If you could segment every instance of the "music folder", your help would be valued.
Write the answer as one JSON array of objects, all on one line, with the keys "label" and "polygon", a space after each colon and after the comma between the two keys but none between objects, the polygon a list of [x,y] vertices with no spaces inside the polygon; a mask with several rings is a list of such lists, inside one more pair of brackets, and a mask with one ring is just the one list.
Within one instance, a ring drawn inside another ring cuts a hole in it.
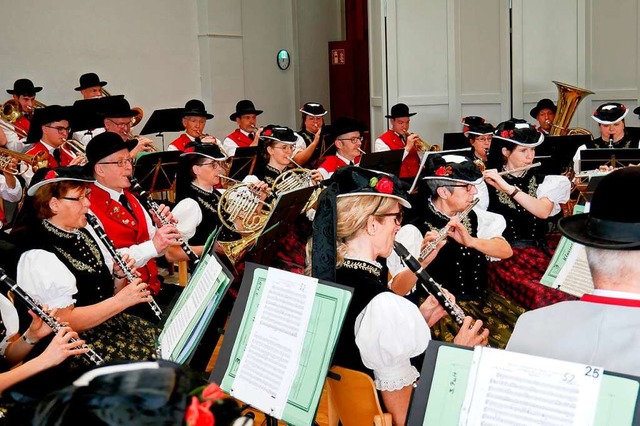
[{"label": "music folder", "polygon": [[352,289],[345,286],[247,262],[237,298],[232,311],[221,348],[209,380],[218,384],[226,392],[272,417],[293,425],[309,425],[313,423],[327,375],[352,295]]},{"label": "music folder", "polygon": [[398,150],[393,150],[370,153],[363,154],[358,165],[363,168],[374,170],[398,176],[400,172],[403,157],[405,150],[403,149],[396,149]]},{"label": "music folder", "polygon": [[470,143],[468,139],[463,132],[455,132],[451,133],[444,133],[443,138],[443,150],[451,150],[467,148],[471,147]]},{"label": "music folder", "polygon": [[543,143],[536,147],[536,159],[540,159],[542,164],[539,170],[546,175],[550,174],[555,175],[561,174],[569,168],[573,166],[573,157],[580,146],[584,145],[591,140],[590,135],[560,135],[558,136],[545,136]]},{"label": "music folder", "polygon": [[[450,426],[462,424],[477,424],[478,417],[468,422],[461,422],[464,418],[463,410],[469,410],[469,400],[474,391],[485,388],[473,375],[482,370],[483,364],[475,365],[474,349],[437,341],[431,341],[428,346],[417,385],[413,390],[407,418],[407,425],[429,425]],[[601,377],[595,406],[594,425],[640,425],[640,377],[610,372],[605,370]],[[512,393],[504,393],[499,404],[484,409],[489,417],[517,402],[517,398],[506,398]],[[495,386],[513,385],[516,392],[521,393],[527,390],[527,384],[507,379],[494,383]],[[497,349],[477,347],[477,350],[500,351],[504,357],[514,356],[514,365],[521,354]],[[532,393],[532,397],[525,402],[531,409],[538,408],[534,396],[546,395]],[[537,356],[543,373],[545,362],[553,363],[558,361]],[[550,386],[548,392],[560,393],[560,387]],[[549,403],[557,409],[561,409],[556,400],[558,395]],[[501,377],[512,377],[511,371],[505,371]],[[556,424],[572,424],[560,421]],[[582,385],[573,389],[582,389]],[[580,366],[576,363],[566,363],[575,365]]]},{"label": "music folder", "polygon": [[248,175],[252,174],[255,163],[259,147],[255,146],[250,146],[248,147],[238,147],[232,157],[231,156],[232,161],[229,172],[229,177],[239,181],[241,181]]}]

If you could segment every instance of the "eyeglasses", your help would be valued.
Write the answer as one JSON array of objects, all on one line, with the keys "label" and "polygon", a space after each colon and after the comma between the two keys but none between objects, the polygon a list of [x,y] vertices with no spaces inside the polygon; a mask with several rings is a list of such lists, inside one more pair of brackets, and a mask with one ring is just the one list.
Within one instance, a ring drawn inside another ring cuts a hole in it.
[{"label": "eyeglasses", "polygon": [[361,136],[357,137],[347,138],[339,138],[336,140],[344,141],[348,141],[354,144],[356,144],[363,141],[364,138]]},{"label": "eyeglasses", "polygon": [[459,187],[466,188],[467,191],[470,192],[474,186],[475,185],[469,184],[452,184],[454,185],[449,185],[447,186],[455,187]]},{"label": "eyeglasses", "polygon": [[210,166],[214,168],[216,168],[219,164],[216,162],[206,162],[208,163],[204,163],[197,165],[202,167],[206,166]]},{"label": "eyeglasses", "polygon": [[134,160],[130,158],[124,158],[116,161],[106,162],[99,162],[96,164],[115,164],[119,167],[126,167],[124,166],[129,165],[133,166],[134,162]]},{"label": "eyeglasses", "polygon": [[45,126],[45,127],[56,130],[57,131],[60,133],[67,133],[70,131],[70,127],[54,126]]},{"label": "eyeglasses", "polygon": [[403,217],[403,210],[400,210],[400,211],[392,213],[382,214],[376,214],[373,216],[382,217],[388,217],[393,216],[396,225],[400,225],[402,223]]},{"label": "eyeglasses", "polygon": [[480,137],[476,137],[475,140],[483,142],[491,142],[492,140],[492,136],[478,136]]},{"label": "eyeglasses", "polygon": [[109,121],[114,125],[120,128],[124,128],[131,127],[132,124],[130,120],[126,122],[120,122],[120,123],[110,119],[106,119]]},{"label": "eyeglasses", "polygon": [[60,199],[63,199],[73,201],[82,201],[90,196],[91,192],[90,190],[87,190],[84,194],[78,197],[60,197]]}]

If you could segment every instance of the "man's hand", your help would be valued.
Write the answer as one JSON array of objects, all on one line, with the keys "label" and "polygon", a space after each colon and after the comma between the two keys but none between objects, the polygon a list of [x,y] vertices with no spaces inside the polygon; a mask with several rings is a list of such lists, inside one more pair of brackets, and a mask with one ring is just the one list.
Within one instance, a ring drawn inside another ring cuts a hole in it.
[{"label": "man's hand", "polygon": [[152,240],[156,251],[160,254],[164,254],[170,246],[177,246],[180,244],[178,241],[182,236],[174,225],[164,225],[156,231],[154,236]]}]

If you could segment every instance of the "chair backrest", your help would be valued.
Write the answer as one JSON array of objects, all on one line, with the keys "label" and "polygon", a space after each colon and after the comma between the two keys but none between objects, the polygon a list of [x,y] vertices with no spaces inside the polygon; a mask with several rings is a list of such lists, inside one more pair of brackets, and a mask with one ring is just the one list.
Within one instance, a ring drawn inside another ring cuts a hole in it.
[{"label": "chair backrest", "polygon": [[337,416],[343,426],[359,426],[366,425],[391,426],[391,415],[382,411],[375,386],[373,380],[365,373],[341,367],[333,366],[330,371],[327,381],[329,392],[329,415],[330,421]]}]

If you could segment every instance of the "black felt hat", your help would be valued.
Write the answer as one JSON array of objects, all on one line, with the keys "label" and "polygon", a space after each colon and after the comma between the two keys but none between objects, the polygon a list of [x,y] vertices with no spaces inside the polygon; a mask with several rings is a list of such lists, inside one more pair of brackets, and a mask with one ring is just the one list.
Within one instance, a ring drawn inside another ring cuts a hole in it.
[{"label": "black felt hat", "polygon": [[640,167],[627,167],[615,171],[603,177],[593,193],[589,212],[562,218],[558,223],[559,230],[571,240],[590,247],[617,250],[640,250],[640,209],[629,204],[628,193],[628,188],[634,188],[640,185]]},{"label": "black felt hat", "polygon": [[257,110],[251,100],[240,100],[236,105],[236,111],[230,115],[230,121],[234,121],[243,115],[252,114],[258,115],[262,114],[263,110]]},{"label": "black felt hat", "polygon": [[99,86],[104,87],[108,83],[105,81],[101,81],[99,77],[96,73],[86,73],[80,76],[79,81],[80,85],[73,90],[78,91],[83,90],[87,88]]},{"label": "black felt hat", "polygon": [[299,111],[307,115],[316,117],[320,117],[326,115],[327,111],[325,109],[322,105],[323,104],[310,102],[304,104],[302,108],[299,109]]},{"label": "black felt hat", "polygon": [[72,107],[68,106],[50,105],[43,108],[39,108],[35,109],[33,118],[28,133],[26,143],[33,143],[39,141],[42,137],[42,126],[51,123],[64,120],[71,122],[71,119],[73,114]]},{"label": "black felt hat", "polygon": [[411,207],[408,200],[407,185],[394,175],[384,173],[355,166],[347,166],[338,169],[325,183],[327,187],[320,195],[313,224],[312,277],[335,281],[337,229],[337,198],[371,195],[396,199],[402,205],[407,208]]},{"label": "black felt hat", "polygon": [[110,155],[123,149],[130,151],[137,145],[138,141],[134,139],[127,141],[123,141],[119,134],[111,132],[105,132],[96,136],[89,141],[86,147],[87,168],[92,174],[93,166],[98,162],[109,155]]},{"label": "black felt hat", "polygon": [[42,91],[42,87],[36,87],[31,80],[27,79],[19,79],[14,82],[13,89],[6,89],[7,93],[14,95],[18,95],[34,96],[38,92]]},{"label": "black felt hat", "polygon": [[334,121],[331,125],[326,126],[326,131],[331,141],[344,134],[353,132],[357,131],[362,133],[366,129],[364,123],[352,118],[348,117],[340,117]]},{"label": "black felt hat", "polygon": [[462,119],[463,128],[463,132],[467,138],[470,135],[481,135],[492,134],[495,129],[490,123],[486,123],[485,119],[481,117],[477,116],[467,116]]},{"label": "black felt hat", "polygon": [[226,161],[228,158],[222,151],[218,145],[214,143],[198,143],[193,145],[194,150],[189,152],[183,152],[180,157],[192,158],[194,156],[201,156],[209,158],[216,161]]},{"label": "black felt hat", "polygon": [[91,175],[87,174],[86,169],[82,166],[67,166],[69,167],[45,168],[41,168],[37,170],[31,180],[27,195],[33,196],[39,188],[45,185],[63,181],[76,181],[89,183],[96,180]]},{"label": "black felt hat", "polygon": [[289,144],[295,144],[298,139],[295,132],[291,129],[285,126],[272,124],[265,126],[263,130],[260,135],[260,139],[266,139]]},{"label": "black felt hat", "polygon": [[614,124],[624,119],[627,114],[628,114],[628,110],[625,105],[620,103],[610,102],[601,105],[594,111],[592,117],[596,122],[600,124],[607,125]]},{"label": "black felt hat", "polygon": [[410,117],[416,115],[416,113],[414,112],[409,113],[409,108],[406,104],[402,103],[398,103],[398,104],[392,106],[390,115],[385,115],[385,118],[391,118],[393,119],[403,117]]},{"label": "black felt hat", "polygon": [[102,116],[108,118],[130,118],[138,115],[140,113],[138,111],[131,109],[129,102],[125,98],[121,96],[110,96],[104,98],[102,105],[103,109],[101,112]]},{"label": "black felt hat", "polygon": [[638,107],[636,107],[633,111],[634,114],[640,115],[640,106]]},{"label": "black felt hat", "polygon": [[426,166],[424,169],[422,179],[427,181],[430,180],[441,180],[476,185],[480,184],[483,179],[483,174],[475,162],[466,157],[458,155],[445,155],[434,153],[428,157]]},{"label": "black felt hat", "polygon": [[551,99],[545,98],[540,100],[539,100],[536,106],[530,110],[530,114],[532,118],[537,119],[537,117],[541,110],[545,109],[549,109],[553,111],[554,113],[557,111],[557,107],[553,102]]},{"label": "black felt hat", "polygon": [[514,143],[518,145],[533,147],[540,145],[544,140],[544,135],[536,130],[535,126],[525,121],[525,120],[513,118],[509,120],[498,124],[494,132],[494,138]]},{"label": "black felt hat", "polygon": [[214,115],[210,114],[206,111],[204,103],[197,99],[193,99],[188,101],[185,105],[182,115],[184,117],[188,116],[192,116],[205,117],[206,119],[210,119],[214,117]]}]

